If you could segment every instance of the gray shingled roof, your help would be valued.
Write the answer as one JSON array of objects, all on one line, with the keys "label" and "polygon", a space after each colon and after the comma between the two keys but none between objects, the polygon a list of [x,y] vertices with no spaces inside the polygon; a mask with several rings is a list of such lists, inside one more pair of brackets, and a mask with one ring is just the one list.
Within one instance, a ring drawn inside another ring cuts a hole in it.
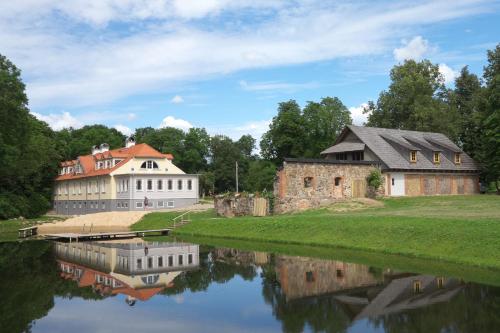
[{"label": "gray shingled roof", "polygon": [[352,142],[342,142],[329,148],[320,153],[323,154],[328,154],[340,152],[361,151],[365,150],[365,145],[364,143]]},{"label": "gray shingled roof", "polygon": [[[444,171],[448,170],[459,171],[479,171],[479,166],[468,155],[463,152],[449,139],[444,134],[438,133],[367,127],[350,125],[346,127],[362,141],[389,169],[438,170]],[[438,151],[442,151],[439,164],[434,164],[430,157],[432,153],[428,147],[432,147]],[[461,152],[461,164],[455,164],[452,158],[447,156],[446,151],[457,152]],[[416,163],[409,162],[409,150],[419,150]],[[337,144],[329,148],[330,149],[342,143],[343,137],[342,134],[338,140]]]}]

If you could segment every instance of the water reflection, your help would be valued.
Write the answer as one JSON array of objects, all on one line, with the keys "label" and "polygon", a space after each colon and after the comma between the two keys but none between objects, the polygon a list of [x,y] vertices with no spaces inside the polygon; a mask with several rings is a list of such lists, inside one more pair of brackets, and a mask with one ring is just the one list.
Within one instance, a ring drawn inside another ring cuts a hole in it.
[{"label": "water reflection", "polygon": [[137,300],[145,301],[167,288],[174,287],[174,280],[180,273],[199,268],[199,246],[194,244],[134,241],[127,243],[95,242],[91,243],[69,243],[55,242],[54,247],[61,278],[75,281],[80,288],[91,286],[93,291],[103,296],[107,296],[119,294],[127,295],[126,303],[133,306]]},{"label": "water reflection", "polygon": [[127,332],[154,332],[162,330],[190,332],[194,331],[215,332],[276,332],[496,332],[500,326],[500,288],[463,281],[454,277],[424,275],[333,260],[327,260],[203,246],[181,243],[131,241],[127,242],[63,243],[34,242],[14,243],[0,243],[0,332],[84,332],[101,330]]}]

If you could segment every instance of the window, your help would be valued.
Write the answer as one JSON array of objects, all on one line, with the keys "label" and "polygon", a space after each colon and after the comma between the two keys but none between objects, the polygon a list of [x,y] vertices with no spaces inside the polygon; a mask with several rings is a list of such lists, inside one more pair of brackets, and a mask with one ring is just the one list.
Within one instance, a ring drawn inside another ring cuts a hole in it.
[{"label": "window", "polygon": [[168,267],[172,267],[173,265],[173,256],[168,256]]},{"label": "window", "polygon": [[461,162],[461,157],[460,153],[456,153],[455,152],[454,157],[455,164],[460,164]]},{"label": "window", "polygon": [[160,256],[158,258],[158,267],[163,267],[163,258],[164,257]]},{"label": "window", "polygon": [[192,190],[192,181],[190,178],[187,182],[187,188],[188,190]]},{"label": "window", "polygon": [[178,258],[178,265],[181,266],[183,265],[183,255],[179,255]]},{"label": "window", "polygon": [[169,208],[173,208],[174,206],[174,202],[172,199],[171,201],[167,201],[167,207]]},{"label": "window", "polygon": [[441,289],[444,287],[444,277],[438,277],[437,280],[437,286],[440,290]]},{"label": "window", "polygon": [[105,202],[102,202],[101,205],[102,209],[105,210]]},{"label": "window", "polygon": [[393,177],[391,181],[392,182],[392,186],[396,185],[395,184],[395,180]]},{"label": "window", "polygon": [[413,283],[413,287],[414,293],[420,293],[422,291],[422,287],[421,282],[420,280],[415,280]]},{"label": "window", "polygon": [[313,186],[313,177],[305,177],[304,180],[304,188],[309,188]]},{"label": "window", "polygon": [[148,268],[153,268],[153,259],[152,257],[148,257]]},{"label": "window", "polygon": [[136,190],[138,191],[142,191],[142,180],[138,179],[137,181],[136,179]]},{"label": "window", "polygon": [[188,264],[192,264],[193,262],[193,254],[188,254]]},{"label": "window", "polygon": [[364,160],[364,152],[362,151],[358,151],[356,152],[352,152],[352,159],[355,160]]},{"label": "window", "polygon": [[95,193],[99,193],[99,189],[98,182],[97,180],[95,183]]},{"label": "window", "polygon": [[106,181],[104,180],[103,180],[101,182],[101,192],[103,193],[107,192],[105,190]]},{"label": "window", "polygon": [[82,192],[82,184],[83,183],[79,182],[78,190],[78,194],[81,194]]},{"label": "window", "polygon": [[335,177],[335,186],[340,186],[341,181],[341,177]]},{"label": "window", "polygon": [[141,169],[159,169],[158,164],[154,161],[149,160],[144,162],[141,165]]},{"label": "window", "polygon": [[122,206],[121,202],[118,202],[117,204],[117,208],[121,208]]},{"label": "window", "polygon": [[162,191],[163,189],[163,180],[158,180],[157,183],[157,189],[158,191]]},{"label": "window", "polygon": [[177,183],[178,190],[182,190],[183,188],[183,184],[182,180],[178,180]]},{"label": "window", "polygon": [[315,281],[314,275],[312,271],[308,271],[304,274],[306,274],[305,279],[306,277],[306,282],[309,282],[310,283]]},{"label": "window", "polygon": [[141,202],[136,202],[136,208],[143,208],[143,203]]},{"label": "window", "polygon": [[347,160],[347,153],[343,152],[344,153],[336,153],[335,155],[335,159],[338,160]]},{"label": "window", "polygon": [[142,259],[137,259],[136,265],[137,269],[142,269]]},{"label": "window", "polygon": [[417,151],[411,151],[410,154],[410,162],[417,162]]},{"label": "window", "polygon": [[164,207],[164,201],[158,201],[157,203],[157,207],[160,208],[160,207]]},{"label": "window", "polygon": [[147,189],[148,191],[152,191],[153,189],[153,181],[150,179],[148,179],[147,182]]},{"label": "window", "polygon": [[114,162],[115,167],[116,165],[123,160],[120,159],[115,159]]},{"label": "window", "polygon": [[344,273],[342,269],[337,269],[336,272],[337,279],[338,278],[340,279],[344,277]]},{"label": "window", "polygon": [[167,183],[167,188],[168,190],[172,190],[173,188],[173,182],[172,180],[168,180]]},{"label": "window", "polygon": [[87,185],[87,193],[90,194],[91,194],[91,188],[92,186],[90,180]]},{"label": "window", "polygon": [[440,153],[438,152],[434,152],[433,156],[433,160],[435,164],[440,163]]}]

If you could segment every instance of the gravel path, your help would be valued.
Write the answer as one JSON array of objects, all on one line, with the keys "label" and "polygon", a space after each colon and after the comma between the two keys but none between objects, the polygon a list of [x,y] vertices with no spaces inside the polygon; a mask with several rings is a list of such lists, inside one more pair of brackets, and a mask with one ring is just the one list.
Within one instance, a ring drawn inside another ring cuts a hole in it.
[{"label": "gravel path", "polygon": [[143,216],[152,212],[182,212],[191,210],[194,211],[201,211],[213,208],[213,204],[197,204],[177,209],[168,209],[149,211],[106,212],[82,215],[71,217],[63,221],[59,221],[50,223],[44,223],[38,227],[38,232],[41,234],[59,232],[88,232],[92,225],[92,231],[111,231],[128,230],[128,227],[140,220]]}]

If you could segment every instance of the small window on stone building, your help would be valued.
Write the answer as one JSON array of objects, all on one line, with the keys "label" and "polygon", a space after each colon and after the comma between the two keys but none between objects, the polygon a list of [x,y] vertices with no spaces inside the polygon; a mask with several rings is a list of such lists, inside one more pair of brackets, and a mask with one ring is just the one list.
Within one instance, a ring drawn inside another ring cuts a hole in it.
[{"label": "small window on stone building", "polygon": [[313,177],[305,177],[304,180],[304,186],[305,188],[309,188],[313,186]]},{"label": "small window on stone building", "polygon": [[410,162],[417,162],[417,151],[411,151],[410,154]]},{"label": "small window on stone building", "polygon": [[305,279],[306,277],[306,282],[310,282],[308,283],[314,282],[315,278],[314,280],[314,275],[312,271],[307,271],[306,274]]},{"label": "small window on stone building", "polygon": [[344,277],[344,273],[343,270],[339,269],[338,270],[337,268],[336,273],[337,278],[342,278]]},{"label": "small window on stone building", "polygon": [[340,186],[341,181],[341,177],[335,177],[335,186]]},{"label": "small window on stone building", "polygon": [[335,155],[335,159],[338,160],[347,160],[347,153],[343,152],[344,153],[336,153]]},{"label": "small window on stone building", "polygon": [[413,287],[414,293],[420,293],[422,290],[422,285],[420,280],[415,280],[413,283]]},{"label": "small window on stone building", "polygon": [[352,155],[352,159],[356,161],[364,160],[364,152],[362,151],[356,151],[358,152],[353,152]]},{"label": "small window on stone building", "polygon": [[455,165],[456,164],[460,164],[461,162],[461,157],[460,153],[455,153],[454,158]]}]

